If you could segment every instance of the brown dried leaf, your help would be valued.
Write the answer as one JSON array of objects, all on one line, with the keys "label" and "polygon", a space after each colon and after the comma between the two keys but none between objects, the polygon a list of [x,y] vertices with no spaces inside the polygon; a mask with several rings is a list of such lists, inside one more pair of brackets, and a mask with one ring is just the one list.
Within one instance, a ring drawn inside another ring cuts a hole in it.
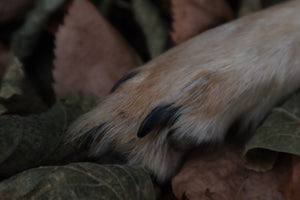
[{"label": "brown dried leaf", "polygon": [[36,0],[1,0],[0,3],[0,22],[5,22],[10,20],[14,18],[15,17],[19,17],[27,11],[32,7],[35,1]]},{"label": "brown dried leaf", "polygon": [[172,25],[173,29],[171,36],[174,42],[177,44],[181,43],[190,38],[196,35],[201,32],[218,25],[229,20],[233,19],[233,12],[226,2],[227,1],[221,0],[171,0],[171,9],[173,21]]},{"label": "brown dried leaf", "polygon": [[242,148],[226,145],[216,151],[208,150],[200,148],[190,154],[188,159],[184,164],[179,174],[173,178],[172,182],[173,192],[178,199],[190,199],[188,200],[201,199],[210,200],[237,199],[241,200],[246,199],[261,199],[284,200],[283,196],[279,190],[279,185],[285,176],[284,172],[288,170],[288,165],[283,162],[275,167],[273,170],[266,173],[260,173],[248,170],[243,167],[243,162],[241,158]]},{"label": "brown dried leaf", "polygon": [[300,156],[298,156],[294,155],[292,158],[292,163],[291,172],[288,178],[285,182],[282,187],[282,189],[285,195],[285,199],[288,200],[293,200],[300,199]]},{"label": "brown dried leaf", "polygon": [[131,69],[141,64],[139,57],[116,30],[106,21],[92,4],[86,0],[75,0],[69,9],[69,14],[65,16],[64,25],[60,27],[56,35],[56,47],[55,52],[56,58],[54,62],[55,66],[53,73],[55,81],[54,87],[57,97],[62,98],[75,91],[80,91],[87,94],[92,94],[100,98],[107,94],[117,80],[127,73]]}]

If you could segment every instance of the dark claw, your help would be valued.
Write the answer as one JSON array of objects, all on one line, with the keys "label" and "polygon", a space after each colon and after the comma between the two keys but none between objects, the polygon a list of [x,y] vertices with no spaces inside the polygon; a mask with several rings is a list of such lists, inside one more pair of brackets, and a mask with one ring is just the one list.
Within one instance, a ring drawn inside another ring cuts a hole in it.
[{"label": "dark claw", "polygon": [[172,107],[173,103],[169,104],[167,104],[158,106],[151,111],[146,117],[141,124],[138,131],[137,136],[139,137],[143,137],[153,130],[163,128],[167,126],[172,126],[178,118],[180,116],[179,109],[181,107]]}]

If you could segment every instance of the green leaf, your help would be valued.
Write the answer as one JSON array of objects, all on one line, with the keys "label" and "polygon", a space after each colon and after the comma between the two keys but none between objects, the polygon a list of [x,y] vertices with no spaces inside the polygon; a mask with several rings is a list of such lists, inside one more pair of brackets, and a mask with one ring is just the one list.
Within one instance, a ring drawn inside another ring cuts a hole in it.
[{"label": "green leaf", "polygon": [[66,162],[71,159],[79,160],[83,157],[85,152],[79,149],[78,142],[67,144],[65,144],[65,131],[69,124],[79,116],[84,113],[90,108],[95,105],[95,101],[92,99],[78,95],[74,95],[63,101],[57,102],[50,110],[42,114],[29,116],[7,115],[0,116],[0,176],[5,177],[9,176],[17,172],[36,166],[47,163],[54,163],[62,161]]},{"label": "green leaf", "polygon": [[21,95],[22,93],[22,84],[24,80],[24,75],[23,66],[22,64],[17,57],[11,54],[10,54],[7,60],[5,70],[2,77],[0,93],[0,98],[2,98],[6,99],[10,98],[14,95]]},{"label": "green leaf", "polygon": [[144,169],[140,167],[115,165],[100,165],[93,163],[74,163],[65,166],[47,167],[42,167],[26,171],[0,183],[0,199],[8,199],[12,200],[27,199],[33,200],[38,199],[51,199],[55,200],[64,199],[89,199],[110,200],[114,199],[125,200],[154,200],[154,194],[152,182],[150,177]]},{"label": "green leaf", "polygon": [[39,112],[44,111],[48,108],[46,105],[38,95],[27,79],[26,79],[22,64],[18,58],[14,55],[10,54],[7,60],[5,71],[2,77],[1,83],[0,94],[0,99],[1,107],[0,114],[7,113],[27,114]]},{"label": "green leaf", "polygon": [[262,5],[260,4],[262,4],[261,0],[242,0],[241,3],[238,14],[239,17],[245,16],[245,15],[256,12],[262,9]]},{"label": "green leaf", "polygon": [[0,104],[0,115],[1,115],[6,112],[7,112],[7,109],[4,105]]},{"label": "green leaf", "polygon": [[13,96],[23,94],[22,86],[23,86],[25,79],[24,69],[22,64],[27,57],[31,54],[33,50],[35,45],[38,41],[39,36],[44,24],[45,24],[53,12],[57,10],[66,0],[51,0],[53,1],[45,0],[36,1],[36,4],[34,8],[28,15],[24,23],[18,31],[14,35],[11,43],[10,50],[10,55],[3,74],[1,82],[0,94],[0,98],[7,100]]},{"label": "green leaf", "polygon": [[10,51],[14,53],[22,62],[31,54],[33,49],[35,45],[38,40],[39,35],[44,25],[52,14],[64,3],[67,1],[65,0],[40,0],[35,2],[37,3],[34,8],[28,15],[25,22],[22,26],[15,34],[12,40]]},{"label": "green leaf", "polygon": [[113,4],[114,3],[113,0],[100,0],[102,1],[96,0],[90,0],[97,9],[99,9],[100,13],[104,16],[107,17],[111,11]]},{"label": "green leaf", "polygon": [[141,27],[145,35],[149,53],[150,53],[151,58],[157,57],[158,56],[163,52],[166,50],[167,43],[168,39],[168,32],[166,23],[161,16],[161,14],[158,8],[149,0],[133,0],[132,2],[134,10],[135,17],[137,21]]},{"label": "green leaf", "polygon": [[2,75],[0,91],[1,107],[0,113],[2,114],[7,112],[12,113],[25,114],[44,111],[47,107],[41,98],[37,94],[27,79],[24,70],[22,62],[30,55],[37,41],[44,24],[51,14],[59,8],[65,0],[58,0],[50,1],[46,0],[36,1],[36,6],[29,14],[21,28],[16,32],[12,40],[10,50],[9,56]]},{"label": "green leaf", "polygon": [[[267,170],[271,168],[275,162],[278,152],[290,153],[293,154],[300,155],[300,91],[291,97],[284,105],[279,108],[274,108],[262,126],[258,128],[257,132],[255,134],[246,145],[244,154],[244,158],[248,167],[259,171],[263,171]],[[262,154],[267,154],[263,156]]]}]

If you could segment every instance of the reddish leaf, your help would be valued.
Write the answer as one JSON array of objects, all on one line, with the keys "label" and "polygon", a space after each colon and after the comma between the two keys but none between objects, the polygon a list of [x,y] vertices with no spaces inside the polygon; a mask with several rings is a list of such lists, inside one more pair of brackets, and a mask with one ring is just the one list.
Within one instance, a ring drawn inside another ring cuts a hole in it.
[{"label": "reddish leaf", "polygon": [[1,0],[0,3],[0,22],[5,22],[10,20],[14,18],[15,17],[20,17],[20,15],[24,14],[27,10],[31,8],[35,0]]},{"label": "reddish leaf", "polygon": [[216,200],[231,199],[237,199],[241,200],[246,199],[261,199],[284,200],[283,196],[279,190],[279,186],[284,177],[289,166],[285,163],[278,164],[272,171],[265,173],[260,173],[248,170],[243,167],[243,162],[241,158],[242,149],[228,145],[223,147],[217,151],[207,150],[201,148],[193,152],[185,163],[178,175],[174,177],[172,181],[173,191],[175,195],[178,199],[187,199],[191,200],[196,199],[212,199]]},{"label": "reddish leaf", "polygon": [[177,44],[181,43],[190,38],[196,35],[201,32],[218,25],[226,21],[233,19],[233,13],[231,9],[228,5],[225,0],[171,0],[171,10],[173,21],[172,28],[173,26],[173,31],[171,32],[171,36],[174,42]]},{"label": "reddish leaf", "polygon": [[285,195],[285,199],[288,200],[293,200],[300,199],[300,156],[298,156],[294,155],[292,158],[292,163],[291,172],[286,182],[283,184],[282,189]]},{"label": "reddish leaf", "polygon": [[69,14],[65,16],[64,25],[60,27],[56,35],[56,47],[55,52],[56,58],[54,62],[55,68],[53,72],[55,81],[54,88],[58,98],[62,98],[75,91],[80,91],[84,93],[95,95],[100,98],[107,94],[117,80],[127,73],[131,69],[138,66],[141,63],[139,58],[116,30],[106,21],[92,4],[86,0],[74,0],[69,10]]}]

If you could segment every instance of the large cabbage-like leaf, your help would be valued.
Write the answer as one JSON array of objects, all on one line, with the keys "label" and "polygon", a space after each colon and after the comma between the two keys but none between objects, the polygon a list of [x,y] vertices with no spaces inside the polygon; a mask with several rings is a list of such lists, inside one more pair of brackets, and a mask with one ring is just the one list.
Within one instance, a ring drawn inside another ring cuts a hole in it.
[{"label": "large cabbage-like leaf", "polygon": [[115,165],[104,165],[104,166],[93,163],[75,163],[63,166],[43,167],[29,170],[15,176],[0,183],[0,199],[7,199],[14,200],[25,199],[29,200],[42,199],[54,200],[67,199],[75,199],[79,200],[87,199],[110,200],[154,200],[154,195],[152,181],[147,173],[143,168],[139,167]]},{"label": "large cabbage-like leaf", "polygon": [[270,115],[247,144],[245,148],[245,153],[244,157],[247,162],[247,166],[252,169],[260,171],[264,171],[270,169],[273,165],[276,159],[277,152],[291,153],[292,154],[300,155],[300,91],[294,95],[283,105],[279,108],[274,108]]}]

